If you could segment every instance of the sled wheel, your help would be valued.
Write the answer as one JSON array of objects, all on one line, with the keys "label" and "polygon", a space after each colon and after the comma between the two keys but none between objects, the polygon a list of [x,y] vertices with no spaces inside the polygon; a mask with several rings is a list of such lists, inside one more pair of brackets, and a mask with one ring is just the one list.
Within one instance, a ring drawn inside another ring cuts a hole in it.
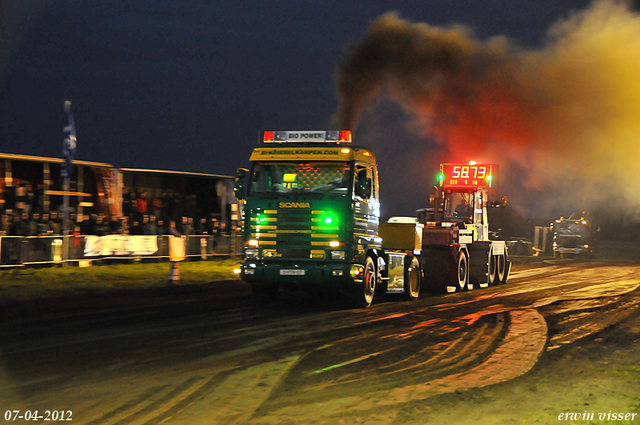
[{"label": "sled wheel", "polygon": [[419,297],[421,284],[422,276],[420,265],[416,257],[411,257],[411,261],[405,261],[404,284],[404,289],[403,298],[407,300],[414,300]]}]

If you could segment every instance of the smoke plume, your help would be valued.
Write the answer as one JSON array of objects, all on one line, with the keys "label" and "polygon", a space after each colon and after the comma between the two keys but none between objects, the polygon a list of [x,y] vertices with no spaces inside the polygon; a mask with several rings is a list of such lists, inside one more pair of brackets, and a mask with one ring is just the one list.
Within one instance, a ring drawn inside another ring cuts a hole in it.
[{"label": "smoke plume", "polygon": [[[513,192],[508,194],[532,214],[548,214],[568,205],[578,208],[622,196],[629,205],[640,206],[640,63],[640,16],[631,10],[627,3],[611,0],[601,0],[550,27],[543,48],[525,49],[503,36],[481,41],[467,28],[461,26],[439,27],[409,22],[392,13],[383,15],[371,23],[366,37],[351,49],[338,68],[336,84],[341,104],[336,118],[343,128],[354,128],[371,121],[380,97],[402,105],[421,144],[436,142],[439,147],[424,163],[433,166],[438,161],[467,161],[471,159],[501,164],[503,188]],[[397,146],[424,152],[416,143],[405,142],[386,135]]]}]

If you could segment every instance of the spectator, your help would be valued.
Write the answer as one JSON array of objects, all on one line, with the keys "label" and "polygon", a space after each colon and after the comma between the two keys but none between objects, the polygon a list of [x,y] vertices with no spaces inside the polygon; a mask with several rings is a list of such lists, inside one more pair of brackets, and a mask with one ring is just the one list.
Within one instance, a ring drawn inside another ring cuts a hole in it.
[{"label": "spectator", "polygon": [[122,234],[130,234],[129,216],[123,216],[120,221],[120,222],[122,229]]},{"label": "spectator", "polygon": [[137,197],[135,192],[131,190],[130,195],[130,209],[129,214],[126,215],[129,217],[129,221],[132,222],[136,215],[137,209]]},{"label": "spectator", "polygon": [[196,217],[197,215],[197,196],[193,194],[191,195],[187,195],[186,200],[186,215],[189,217]]},{"label": "spectator", "polygon": [[93,233],[93,226],[92,221],[89,216],[90,215],[83,215],[79,225],[81,234],[90,235],[94,234]]},{"label": "spectator", "polygon": [[93,226],[93,235],[102,236],[109,234],[109,230],[108,226],[105,222],[104,218],[104,214],[100,213],[98,214],[93,214],[92,217],[94,219]]},{"label": "spectator", "polygon": [[19,186],[16,187],[15,198],[15,205],[17,209],[21,211],[25,210],[26,206],[27,196],[27,186],[26,182],[22,182]]},{"label": "spectator", "polygon": [[27,217],[27,232],[26,236],[37,236],[38,234],[38,222],[40,218],[39,214],[34,212],[29,215],[30,214],[25,213]]},{"label": "spectator", "polygon": [[174,220],[171,220],[167,229],[166,233],[167,235],[171,235],[179,237],[182,235]]},{"label": "spectator", "polygon": [[174,221],[179,222],[181,215],[181,207],[182,199],[181,194],[176,192],[171,198],[169,205],[168,215],[168,219]]},{"label": "spectator", "polygon": [[122,195],[122,212],[123,216],[130,216],[132,211],[132,202],[131,195],[128,188],[123,188]]},{"label": "spectator", "polygon": [[140,234],[143,235],[150,235],[149,215],[148,214],[144,214],[143,213],[142,218],[140,225]]},{"label": "spectator", "polygon": [[210,234],[207,230],[206,220],[207,219],[203,218],[199,220],[198,220],[195,227],[195,231],[197,235],[206,235]]},{"label": "spectator", "polygon": [[159,233],[158,228],[158,224],[157,219],[155,215],[150,215],[149,218],[149,225],[148,223],[149,231],[148,235],[158,235]]},{"label": "spectator", "polygon": [[62,234],[61,225],[61,220],[59,214],[55,211],[51,211],[50,214],[49,227],[51,228],[53,236],[54,235],[60,235]]},{"label": "spectator", "polygon": [[49,222],[50,222],[48,213],[45,212],[41,214],[40,219],[37,223],[37,235],[40,236],[50,236],[53,232],[50,226]]},{"label": "spectator", "polygon": [[79,224],[75,223],[74,222],[74,226],[70,229],[70,233],[72,236],[72,244],[73,248],[80,248],[81,244],[81,227]]},{"label": "spectator", "polygon": [[3,198],[5,201],[4,206],[5,210],[12,210],[16,208],[15,203],[16,191],[15,187],[11,186],[12,187],[5,187],[3,193]]},{"label": "spectator", "polygon": [[109,224],[109,233],[112,234],[123,234],[124,230],[121,221],[116,215],[112,215]]},{"label": "spectator", "polygon": [[10,235],[11,231],[11,221],[12,215],[5,212],[1,215],[0,224],[0,236],[6,236]]},{"label": "spectator", "polygon": [[35,194],[34,187],[28,182],[25,183],[26,187],[26,202],[28,206],[31,210],[32,211],[34,206],[36,205],[35,200],[36,195]]},{"label": "spectator", "polygon": [[11,236],[29,236],[29,214],[26,212],[19,214],[15,214],[12,225]]},{"label": "spectator", "polygon": [[8,235],[13,236],[21,236],[21,232],[20,228],[21,220],[20,214],[16,213],[11,217],[10,229]]},{"label": "spectator", "polygon": [[161,220],[167,224],[170,217],[171,201],[171,196],[169,192],[168,191],[164,191],[160,196],[161,201],[163,206],[161,212],[160,210],[160,215],[157,220]]},{"label": "spectator", "polygon": [[141,234],[140,222],[136,219],[134,219],[131,223],[131,225],[129,229],[129,234],[132,235],[141,235],[142,233]]},{"label": "spectator", "polygon": [[176,230],[182,235],[189,235],[188,228],[188,220],[186,216],[182,216],[176,224]]},{"label": "spectator", "polygon": [[148,213],[147,212],[146,192],[142,192],[137,197],[136,202],[136,206],[137,218],[141,223],[143,220],[143,216]]},{"label": "spectator", "polygon": [[152,198],[150,212],[153,216],[155,216],[156,221],[160,219],[162,213],[163,207],[163,202],[160,196],[158,195],[157,195]]},{"label": "spectator", "polygon": [[44,203],[45,195],[44,197],[45,192],[45,189],[44,184],[40,183],[37,186],[36,190],[34,191],[33,206],[34,210],[39,211],[44,211],[45,206]]},{"label": "spectator", "polygon": [[[75,212],[71,212],[67,221],[67,225],[66,230],[67,234],[71,234],[76,231],[76,227],[78,227],[78,233],[80,230],[79,222],[78,224],[79,219],[76,213]],[[65,231],[64,226],[63,228],[63,234]],[[62,221],[64,222],[64,217],[62,217]],[[80,221],[82,218],[81,216]]]},{"label": "spectator", "polygon": [[217,219],[213,217],[211,217],[209,222],[210,234],[218,236],[220,233],[219,223]]}]

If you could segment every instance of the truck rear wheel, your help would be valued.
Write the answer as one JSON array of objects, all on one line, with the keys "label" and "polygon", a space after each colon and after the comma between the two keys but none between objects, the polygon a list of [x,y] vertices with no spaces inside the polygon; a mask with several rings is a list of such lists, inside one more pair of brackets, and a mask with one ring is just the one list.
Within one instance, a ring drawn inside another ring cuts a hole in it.
[{"label": "truck rear wheel", "polygon": [[500,255],[496,256],[496,269],[497,269],[496,273],[496,277],[497,279],[496,284],[505,283],[506,265],[506,257],[505,253]]},{"label": "truck rear wheel", "polygon": [[372,304],[376,288],[377,277],[376,273],[375,264],[371,257],[367,257],[364,272],[363,281],[356,295],[356,301],[359,306],[364,308],[368,307]]},{"label": "truck rear wheel", "polygon": [[416,257],[411,257],[411,260],[405,262],[404,282],[404,289],[403,298],[407,300],[414,300],[419,297],[422,278],[422,274],[420,264]]},{"label": "truck rear wheel", "polygon": [[497,277],[497,256],[493,255],[493,250],[492,247],[489,251],[488,266],[488,275],[487,277],[489,286],[493,286],[499,284],[499,281]]}]

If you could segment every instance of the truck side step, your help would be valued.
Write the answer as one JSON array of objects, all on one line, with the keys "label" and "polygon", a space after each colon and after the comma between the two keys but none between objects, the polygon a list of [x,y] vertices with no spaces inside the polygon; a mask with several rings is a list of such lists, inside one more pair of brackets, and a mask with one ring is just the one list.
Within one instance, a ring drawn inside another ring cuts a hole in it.
[{"label": "truck side step", "polygon": [[448,286],[446,287],[447,293],[452,293],[456,292],[456,287],[454,286]]}]

